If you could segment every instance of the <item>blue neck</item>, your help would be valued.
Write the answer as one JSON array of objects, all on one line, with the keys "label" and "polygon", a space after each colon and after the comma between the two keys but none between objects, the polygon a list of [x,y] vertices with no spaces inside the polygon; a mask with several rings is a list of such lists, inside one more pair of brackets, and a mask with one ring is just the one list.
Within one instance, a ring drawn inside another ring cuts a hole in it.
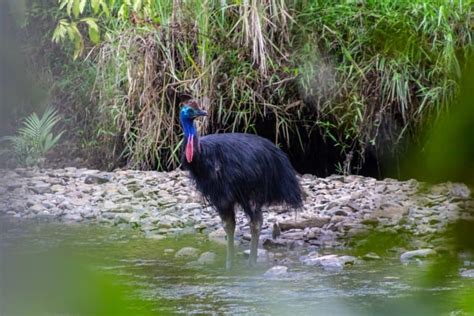
[{"label": "blue neck", "polygon": [[185,140],[187,140],[189,136],[193,136],[196,138],[197,133],[194,125],[193,120],[186,118],[181,117],[181,124],[183,128],[185,137]]}]

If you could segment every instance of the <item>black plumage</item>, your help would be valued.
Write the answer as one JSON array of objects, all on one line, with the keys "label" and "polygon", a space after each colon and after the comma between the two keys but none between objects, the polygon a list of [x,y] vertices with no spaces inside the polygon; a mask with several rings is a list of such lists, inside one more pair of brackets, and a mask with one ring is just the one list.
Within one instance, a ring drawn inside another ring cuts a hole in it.
[{"label": "black plumage", "polygon": [[286,155],[272,143],[268,140],[255,135],[238,133],[214,134],[199,138],[195,130],[193,119],[206,113],[200,110],[192,100],[183,106],[180,116],[185,134],[182,163],[183,169],[188,170],[198,189],[208,201],[214,205],[223,221],[228,241],[227,269],[232,266],[235,223],[235,206],[239,204],[249,218],[252,237],[249,264],[255,264],[257,257],[257,246],[262,223],[262,206],[276,204],[285,204],[296,209],[302,206],[301,189],[296,177],[295,172]]}]

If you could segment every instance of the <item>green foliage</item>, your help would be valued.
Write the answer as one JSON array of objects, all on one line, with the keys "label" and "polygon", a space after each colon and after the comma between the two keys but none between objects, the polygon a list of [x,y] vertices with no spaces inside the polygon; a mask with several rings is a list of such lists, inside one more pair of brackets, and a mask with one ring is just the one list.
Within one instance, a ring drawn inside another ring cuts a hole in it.
[{"label": "green foliage", "polygon": [[259,122],[271,121],[276,143],[284,142],[287,147],[302,146],[304,136],[299,134],[304,126],[308,138],[316,132],[336,145],[345,159],[336,163],[341,173],[356,172],[368,149],[381,155],[396,149],[408,137],[416,138],[430,118],[439,116],[457,93],[459,76],[472,42],[472,1],[334,1],[330,3],[316,0],[302,2],[270,1],[249,1],[77,0],[62,0],[59,6],[60,17],[53,39],[57,41],[69,40],[74,43],[74,56],[79,57],[86,46],[84,38],[87,32],[92,44],[101,41],[93,50],[98,72],[96,95],[105,121],[99,129],[103,140],[124,148],[123,154],[130,167],[170,169],[177,166],[180,135],[176,109],[179,95],[199,96],[210,113],[211,123],[202,127],[211,133],[218,130],[256,132]]},{"label": "green foliage", "polygon": [[[221,7],[220,3],[208,1],[197,1],[170,6],[165,3],[154,2],[156,10],[136,14],[133,20],[123,20],[115,25],[115,29],[110,31],[106,41],[101,45],[97,58],[98,66],[97,91],[102,112],[116,123],[101,129],[103,135],[110,135],[110,141],[116,140],[115,136],[119,132],[123,134],[124,146],[123,154],[130,167],[167,169],[176,167],[179,160],[180,129],[177,118],[177,105],[179,95],[202,95],[203,106],[209,109],[218,120],[217,124],[203,127],[217,128],[234,131],[254,131],[256,118],[272,114],[276,121],[276,140],[289,138],[293,118],[288,116],[281,104],[290,102],[289,94],[283,90],[273,91],[290,80],[283,80],[291,70],[279,70],[275,62],[266,62],[255,67],[263,58],[258,48],[261,42],[252,43],[250,35],[236,30],[240,27],[248,27],[256,19],[247,13],[248,21],[242,20],[240,11],[233,6]],[[267,6],[262,14],[269,14],[271,6]],[[266,89],[256,89],[263,84],[269,85]],[[220,19],[223,12],[227,15],[225,20]],[[288,104],[289,108],[297,109],[294,104]],[[172,26],[179,23],[179,28]],[[294,71],[290,76],[297,76]],[[150,17],[148,12],[154,12]]]},{"label": "green foliage", "polygon": [[59,0],[59,11],[65,13],[65,17],[60,19],[53,34],[53,41],[57,43],[68,41],[74,43],[74,58],[78,58],[83,53],[85,46],[85,39],[81,31],[81,26],[85,26],[88,31],[88,38],[93,45],[99,43],[101,39],[99,26],[97,22],[99,18],[106,26],[108,21],[112,26],[124,21],[137,18],[139,19],[156,15],[163,12],[169,5],[169,1],[133,0]]},{"label": "green foliage", "polygon": [[[474,55],[471,56],[468,66],[463,70],[460,85],[460,92],[456,99],[450,106],[449,112],[442,116],[437,123],[431,129],[426,132],[426,145],[422,155],[418,155],[413,151],[410,161],[407,161],[404,167],[406,175],[415,176],[418,178],[423,178],[433,182],[448,181],[446,180],[463,182],[474,187],[474,139],[472,136],[472,128],[474,121],[474,112],[473,108],[474,92]],[[471,248],[474,248],[474,244],[470,244]]]},{"label": "green foliage", "polygon": [[56,111],[52,107],[48,107],[40,119],[36,113],[34,113],[25,118],[23,125],[18,131],[18,135],[4,137],[3,141],[8,141],[10,144],[9,148],[3,151],[4,154],[10,154],[15,160],[19,164],[23,166],[30,166],[39,164],[45,156],[57,143],[64,131],[54,135],[52,131],[55,125],[59,122],[60,118]]},{"label": "green foliage", "polygon": [[[342,152],[349,156],[357,153],[362,156],[367,148],[381,152],[395,148],[408,133],[417,135],[429,119],[442,113],[457,92],[461,69],[472,44],[472,1],[370,1],[358,2],[336,1],[329,5],[324,1],[311,1],[299,16],[307,31],[308,39],[305,48],[308,62],[302,71],[301,84],[303,91],[317,113],[317,124],[331,124]],[[351,161],[346,160],[343,168],[346,173],[351,172]],[[325,135],[331,136],[331,132],[325,129]]]}]

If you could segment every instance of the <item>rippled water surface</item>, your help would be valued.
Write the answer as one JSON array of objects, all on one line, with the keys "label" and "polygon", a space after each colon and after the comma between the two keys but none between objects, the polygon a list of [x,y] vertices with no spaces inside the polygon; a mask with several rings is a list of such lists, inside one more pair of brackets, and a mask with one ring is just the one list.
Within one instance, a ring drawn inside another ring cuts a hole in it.
[{"label": "rippled water surface", "polygon": [[[386,256],[380,261],[361,262],[340,272],[328,272],[316,267],[301,266],[297,260],[299,254],[295,253],[290,256],[296,261],[290,267],[288,275],[277,278],[267,278],[262,275],[272,264],[264,264],[254,269],[248,269],[242,256],[237,257],[237,269],[229,273],[224,270],[222,259],[211,266],[197,266],[188,260],[177,260],[169,249],[177,250],[186,246],[197,247],[201,252],[214,250],[220,258],[224,258],[225,248],[209,241],[202,235],[180,236],[163,240],[144,239],[140,233],[131,229],[105,228],[100,226],[70,225],[39,220],[27,222],[0,218],[1,281],[0,314],[30,313],[33,309],[40,314],[71,313],[88,313],[96,303],[100,305],[110,301],[119,310],[126,308],[136,313],[164,314],[168,313],[199,314],[221,313],[301,315],[377,315],[422,314],[431,315],[456,313],[458,307],[457,296],[460,291],[473,285],[472,281],[459,278],[456,274],[444,276],[443,282],[433,282],[426,278],[430,264],[401,265],[396,254]],[[123,295],[124,302],[115,299],[113,295]],[[107,281],[102,280],[103,275],[107,277]]]}]

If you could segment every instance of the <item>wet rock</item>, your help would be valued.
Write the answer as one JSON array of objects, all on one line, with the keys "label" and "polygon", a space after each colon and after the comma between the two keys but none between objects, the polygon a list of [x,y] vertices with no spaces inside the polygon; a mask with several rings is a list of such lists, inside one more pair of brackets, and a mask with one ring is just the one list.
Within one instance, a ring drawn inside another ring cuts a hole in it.
[{"label": "wet rock", "polygon": [[295,240],[302,240],[304,237],[304,231],[300,229],[297,229],[297,230],[285,232],[280,237],[284,239]]},{"label": "wet rock", "polygon": [[302,249],[303,248],[305,244],[304,240],[292,240],[294,241],[290,241],[288,245],[289,249],[292,250]]},{"label": "wet rock", "polygon": [[199,253],[198,249],[191,247],[185,247],[181,249],[175,254],[176,259],[177,258],[192,258],[197,257]]},{"label": "wet rock", "polygon": [[346,256],[330,255],[320,256],[317,254],[311,254],[307,256],[303,256],[300,260],[303,264],[313,266],[318,266],[322,267],[325,271],[341,271],[347,265],[352,265],[356,262],[357,258],[350,256]]},{"label": "wet rock", "polygon": [[145,234],[146,238],[149,238],[155,240],[162,240],[167,238],[166,235],[158,234],[156,232],[152,231],[147,231]]},{"label": "wet rock", "polygon": [[45,208],[40,204],[35,204],[28,209],[33,212],[38,213],[44,210]]},{"label": "wet rock", "polygon": [[309,239],[316,239],[321,233],[321,228],[310,228],[306,235],[306,238]]},{"label": "wet rock", "polygon": [[408,251],[403,253],[400,257],[400,261],[403,263],[407,263],[414,260],[419,259],[425,259],[436,255],[436,251],[432,249],[417,249],[419,250]]},{"label": "wet rock", "polygon": [[201,222],[202,223],[198,223],[193,226],[195,231],[200,233],[204,233],[205,231],[208,227],[205,223]]},{"label": "wet rock", "polygon": [[167,220],[164,220],[160,221],[157,227],[160,229],[166,229],[173,228],[173,222]]},{"label": "wet rock", "polygon": [[360,222],[363,224],[366,225],[374,226],[374,227],[378,225],[379,223],[379,219],[377,218],[372,217],[368,217],[364,219]]},{"label": "wet rock", "polygon": [[80,214],[72,213],[68,213],[63,216],[63,220],[71,222],[78,222],[82,221],[82,216]]},{"label": "wet rock", "polygon": [[262,245],[266,249],[267,249],[286,248],[288,244],[281,240],[274,240],[269,238],[265,238]]},{"label": "wet rock", "polygon": [[334,215],[339,216],[346,216],[349,214],[345,211],[340,209],[336,211],[335,210]]},{"label": "wet rock", "polygon": [[37,184],[33,187],[29,188],[32,189],[30,190],[37,194],[43,194],[52,192],[50,185],[45,183],[43,184]]},{"label": "wet rock", "polygon": [[[261,263],[262,262],[267,262],[268,260],[268,252],[264,249],[259,248],[257,251],[257,262]],[[243,252],[245,258],[249,258],[250,254],[250,249],[248,249]]]},{"label": "wet rock", "polygon": [[330,217],[326,216],[313,216],[313,217],[305,219],[300,220],[296,220],[282,221],[277,223],[281,232],[286,231],[297,229],[303,229],[307,227],[321,227],[328,223],[330,221]]},{"label": "wet rock", "polygon": [[73,205],[77,207],[81,207],[89,203],[89,201],[85,198],[73,198],[68,201]]},{"label": "wet rock", "polygon": [[102,208],[107,211],[110,210],[114,209],[118,206],[115,203],[109,200],[106,200],[103,205]]},{"label": "wet rock", "polygon": [[142,188],[144,189],[140,189],[133,194],[135,198],[144,198],[148,196],[150,196],[150,190],[146,189]]},{"label": "wet rock", "polygon": [[202,208],[202,205],[198,203],[187,203],[183,208],[183,212],[187,213],[191,212],[196,209],[199,210],[203,209]]},{"label": "wet rock", "polygon": [[271,268],[264,273],[264,277],[267,277],[271,278],[283,276],[288,274],[288,268],[285,266],[275,266]]},{"label": "wet rock", "polygon": [[339,260],[344,263],[345,266],[352,265],[356,264],[358,260],[357,259],[357,258],[352,256],[344,255],[339,257]]},{"label": "wet rock", "polygon": [[130,222],[131,215],[129,214],[118,214],[114,219],[114,223],[115,225],[126,224]]},{"label": "wet rock", "polygon": [[367,261],[381,260],[381,257],[376,254],[372,252],[366,254],[361,258]]},{"label": "wet rock", "polygon": [[469,278],[474,278],[474,269],[469,269],[471,270],[466,270],[461,272],[460,274],[462,277]]},{"label": "wet rock", "polygon": [[390,205],[385,207],[384,207],[372,212],[369,218],[376,219],[386,219],[389,224],[391,225],[395,225],[399,223],[403,220],[404,216],[408,214],[408,208],[394,205]]},{"label": "wet rock", "polygon": [[72,210],[73,208],[73,207],[69,201],[64,201],[62,202],[57,206],[61,209],[64,210]]},{"label": "wet rock", "polygon": [[84,183],[87,184],[103,184],[109,182],[110,180],[109,178],[105,176],[93,175],[89,175],[85,178]]},{"label": "wet rock", "polygon": [[459,183],[453,183],[451,186],[449,193],[451,196],[463,199],[468,199],[471,193],[469,189],[465,184]]},{"label": "wet rock", "polygon": [[17,189],[22,187],[22,184],[17,182],[11,182],[6,184],[6,191],[13,191]]},{"label": "wet rock", "polygon": [[55,184],[50,187],[52,192],[57,193],[64,192],[65,190],[65,186],[59,184]]},{"label": "wet rock", "polygon": [[334,224],[337,223],[344,221],[346,218],[345,216],[335,215],[331,217],[330,223]]},{"label": "wet rock", "polygon": [[214,264],[216,260],[216,254],[213,252],[205,252],[200,255],[198,260],[196,261],[200,264],[207,265]]}]

